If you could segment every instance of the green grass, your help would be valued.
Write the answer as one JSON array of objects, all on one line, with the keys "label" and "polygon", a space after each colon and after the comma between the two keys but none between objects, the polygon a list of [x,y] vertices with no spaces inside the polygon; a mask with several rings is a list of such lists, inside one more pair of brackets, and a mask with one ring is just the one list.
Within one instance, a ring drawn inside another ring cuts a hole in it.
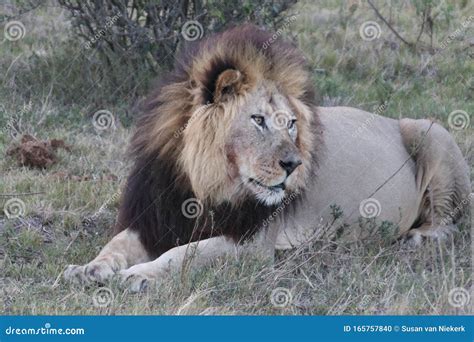
[{"label": "green grass", "polygon": [[[94,306],[93,300],[97,285],[84,288],[65,283],[60,276],[67,264],[82,264],[91,260],[108,240],[118,205],[115,194],[124,184],[130,164],[125,158],[125,149],[132,130],[131,121],[138,100],[127,95],[127,87],[117,93],[113,82],[96,78],[101,68],[96,59],[80,50],[66,19],[59,8],[38,8],[20,18],[27,28],[26,36],[18,42],[4,41],[0,47],[0,74],[5,75],[0,84],[0,156],[0,194],[39,193],[18,196],[25,204],[25,214],[20,219],[9,219],[0,212],[0,312],[11,314],[339,314],[466,314],[473,311],[471,307],[455,308],[448,303],[448,293],[455,287],[472,288],[471,224],[467,221],[452,239],[443,243],[427,242],[421,249],[411,250],[403,246],[384,243],[356,244],[314,241],[295,251],[278,253],[275,266],[248,246],[240,259],[223,258],[205,268],[167,277],[145,294],[131,294],[114,280],[105,285],[114,293],[114,299],[105,309]],[[325,0],[316,5],[311,1],[303,1],[294,8],[299,17],[284,33],[298,44],[310,61],[322,105],[346,105],[372,111],[387,100],[385,115],[391,117],[434,118],[448,128],[448,114],[455,110],[463,110],[472,115],[474,108],[472,81],[466,80],[474,71],[468,37],[473,33],[467,30],[453,41],[426,66],[426,61],[434,56],[429,51],[429,37],[423,34],[419,50],[415,51],[401,43],[374,14],[366,3],[351,12],[345,2]],[[33,170],[19,166],[10,158],[2,158],[11,140],[6,124],[12,121],[18,131],[31,133],[40,138],[62,138],[72,147],[69,152],[60,150],[58,163],[46,170]],[[464,19],[473,13],[473,4],[444,3],[438,6],[434,29],[435,47],[460,27]],[[414,8],[396,1],[391,9],[383,2],[376,2],[384,15],[391,18],[392,25],[407,39],[415,39],[421,23]],[[116,116],[116,128],[97,133],[91,122],[91,114],[97,109],[107,109]],[[466,129],[452,132],[472,168],[473,124]],[[363,41],[359,34],[359,25],[368,20],[378,21],[382,30],[381,37],[372,41]],[[280,287],[289,289],[292,301],[284,307],[276,307],[271,300],[272,291]],[[125,69],[114,77],[122,80],[129,70]],[[1,196],[0,209],[11,196]],[[146,93],[148,80],[144,79],[142,93]],[[32,108],[22,109],[30,101]]]}]

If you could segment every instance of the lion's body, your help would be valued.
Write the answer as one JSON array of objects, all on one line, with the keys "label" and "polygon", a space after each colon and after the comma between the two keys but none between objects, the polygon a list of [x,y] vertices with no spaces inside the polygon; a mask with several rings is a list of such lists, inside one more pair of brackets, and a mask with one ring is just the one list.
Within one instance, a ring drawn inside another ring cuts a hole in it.
[{"label": "lion's body", "polygon": [[[344,107],[325,108],[320,106],[318,109],[324,132],[325,149],[320,161],[315,180],[306,193],[305,203],[299,209],[293,224],[287,224],[279,237],[277,245],[280,248],[288,248],[303,243],[313,234],[331,234],[343,223],[351,225],[344,232],[353,238],[358,238],[368,233],[359,225],[360,213],[360,205],[362,201],[371,198],[376,199],[373,209],[379,212],[375,219],[380,222],[389,221],[400,225],[402,232],[409,229],[417,217],[417,209],[420,196],[416,187],[416,170],[415,163],[404,146],[398,121],[378,116],[356,109]],[[326,226],[334,220],[333,205],[342,210],[342,217],[330,226]]]},{"label": "lion's body", "polygon": [[[325,108],[316,106],[314,92],[304,59],[294,47],[279,41],[262,48],[271,35],[252,26],[242,26],[211,37],[184,53],[184,60],[177,64],[174,74],[153,93],[132,141],[132,154],[135,164],[125,188],[114,238],[92,262],[83,266],[71,266],[65,273],[65,278],[102,281],[119,271],[124,279],[132,278],[131,289],[141,290],[148,279],[155,279],[170,268],[179,269],[190,252],[196,266],[233,249],[261,231],[270,249],[294,247],[315,235],[331,238],[343,235],[356,240],[373,233],[360,221],[368,220],[376,226],[387,220],[394,225],[393,238],[404,235],[420,240],[420,236],[441,236],[451,229],[465,209],[462,204],[470,190],[467,166],[453,138],[439,125],[428,120],[390,119],[346,107]],[[194,206],[190,213],[185,209],[190,200]]]},{"label": "lion's body", "polygon": [[[277,242],[277,248],[290,248],[307,241],[309,236],[329,235],[344,223],[348,225],[343,233],[350,239],[357,240],[375,232],[368,231],[362,216],[364,200],[372,199],[371,203],[375,222],[379,226],[384,221],[392,223],[396,230],[391,234],[402,235],[409,231],[423,212],[430,209],[429,195],[426,191],[428,184],[420,184],[419,179],[424,177],[431,181],[431,188],[435,190],[438,185],[442,185],[443,196],[452,198],[457,196],[464,197],[468,196],[469,182],[467,166],[459,150],[448,133],[436,123],[432,125],[426,120],[401,121],[406,130],[402,132],[400,121],[383,117],[356,109],[344,107],[319,108],[318,109],[324,131],[325,151],[321,159],[316,178],[306,196],[305,204],[299,208],[294,220],[282,226]],[[433,145],[437,156],[443,156],[444,163],[428,155],[418,155],[408,149],[418,139]],[[453,207],[452,202],[444,206],[434,200],[432,205],[439,208],[433,215],[433,225],[439,225],[443,218],[449,217]],[[439,180],[423,174],[417,164],[426,164],[430,171],[448,180],[448,184],[440,184]],[[334,211],[332,205],[338,206],[342,211],[342,216],[334,222]],[[407,126],[415,128],[420,127],[426,129],[415,133],[406,131]]]}]

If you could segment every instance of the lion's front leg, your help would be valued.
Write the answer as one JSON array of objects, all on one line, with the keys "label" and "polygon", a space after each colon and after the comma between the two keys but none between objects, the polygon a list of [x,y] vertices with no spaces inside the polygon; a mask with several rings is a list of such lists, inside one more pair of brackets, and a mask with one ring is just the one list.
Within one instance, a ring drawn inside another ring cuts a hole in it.
[{"label": "lion's front leg", "polygon": [[184,267],[196,268],[204,265],[219,256],[229,253],[237,253],[237,246],[231,239],[221,236],[190,243],[189,244],[173,248],[152,261],[135,265],[119,272],[123,282],[125,282],[132,292],[138,292],[143,290],[165,273],[178,271]]},{"label": "lion's front leg", "polygon": [[98,256],[86,265],[69,265],[64,272],[64,278],[69,281],[83,283],[98,282],[102,282],[111,277],[118,271],[139,263],[149,261],[149,257],[140,241],[137,233],[128,229],[126,229],[114,237],[101,251]]}]

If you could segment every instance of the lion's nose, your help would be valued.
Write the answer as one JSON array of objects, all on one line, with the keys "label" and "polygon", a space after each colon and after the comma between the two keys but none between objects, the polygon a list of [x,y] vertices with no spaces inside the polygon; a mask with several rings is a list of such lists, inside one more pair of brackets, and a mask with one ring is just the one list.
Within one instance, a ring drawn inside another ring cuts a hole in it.
[{"label": "lion's nose", "polygon": [[289,157],[279,161],[280,166],[286,171],[288,176],[300,165],[302,164],[302,162],[299,158],[295,157]]}]

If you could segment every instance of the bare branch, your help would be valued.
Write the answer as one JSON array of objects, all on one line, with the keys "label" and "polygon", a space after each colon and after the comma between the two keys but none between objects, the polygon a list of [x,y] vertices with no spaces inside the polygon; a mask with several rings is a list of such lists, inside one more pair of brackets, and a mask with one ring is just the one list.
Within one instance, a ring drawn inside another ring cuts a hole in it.
[{"label": "bare branch", "polygon": [[370,6],[371,6],[375,13],[388,27],[401,41],[407,45],[407,46],[412,47],[414,46],[414,44],[409,42],[402,37],[392,26],[382,15],[379,11],[373,4],[370,0],[367,0]]}]

